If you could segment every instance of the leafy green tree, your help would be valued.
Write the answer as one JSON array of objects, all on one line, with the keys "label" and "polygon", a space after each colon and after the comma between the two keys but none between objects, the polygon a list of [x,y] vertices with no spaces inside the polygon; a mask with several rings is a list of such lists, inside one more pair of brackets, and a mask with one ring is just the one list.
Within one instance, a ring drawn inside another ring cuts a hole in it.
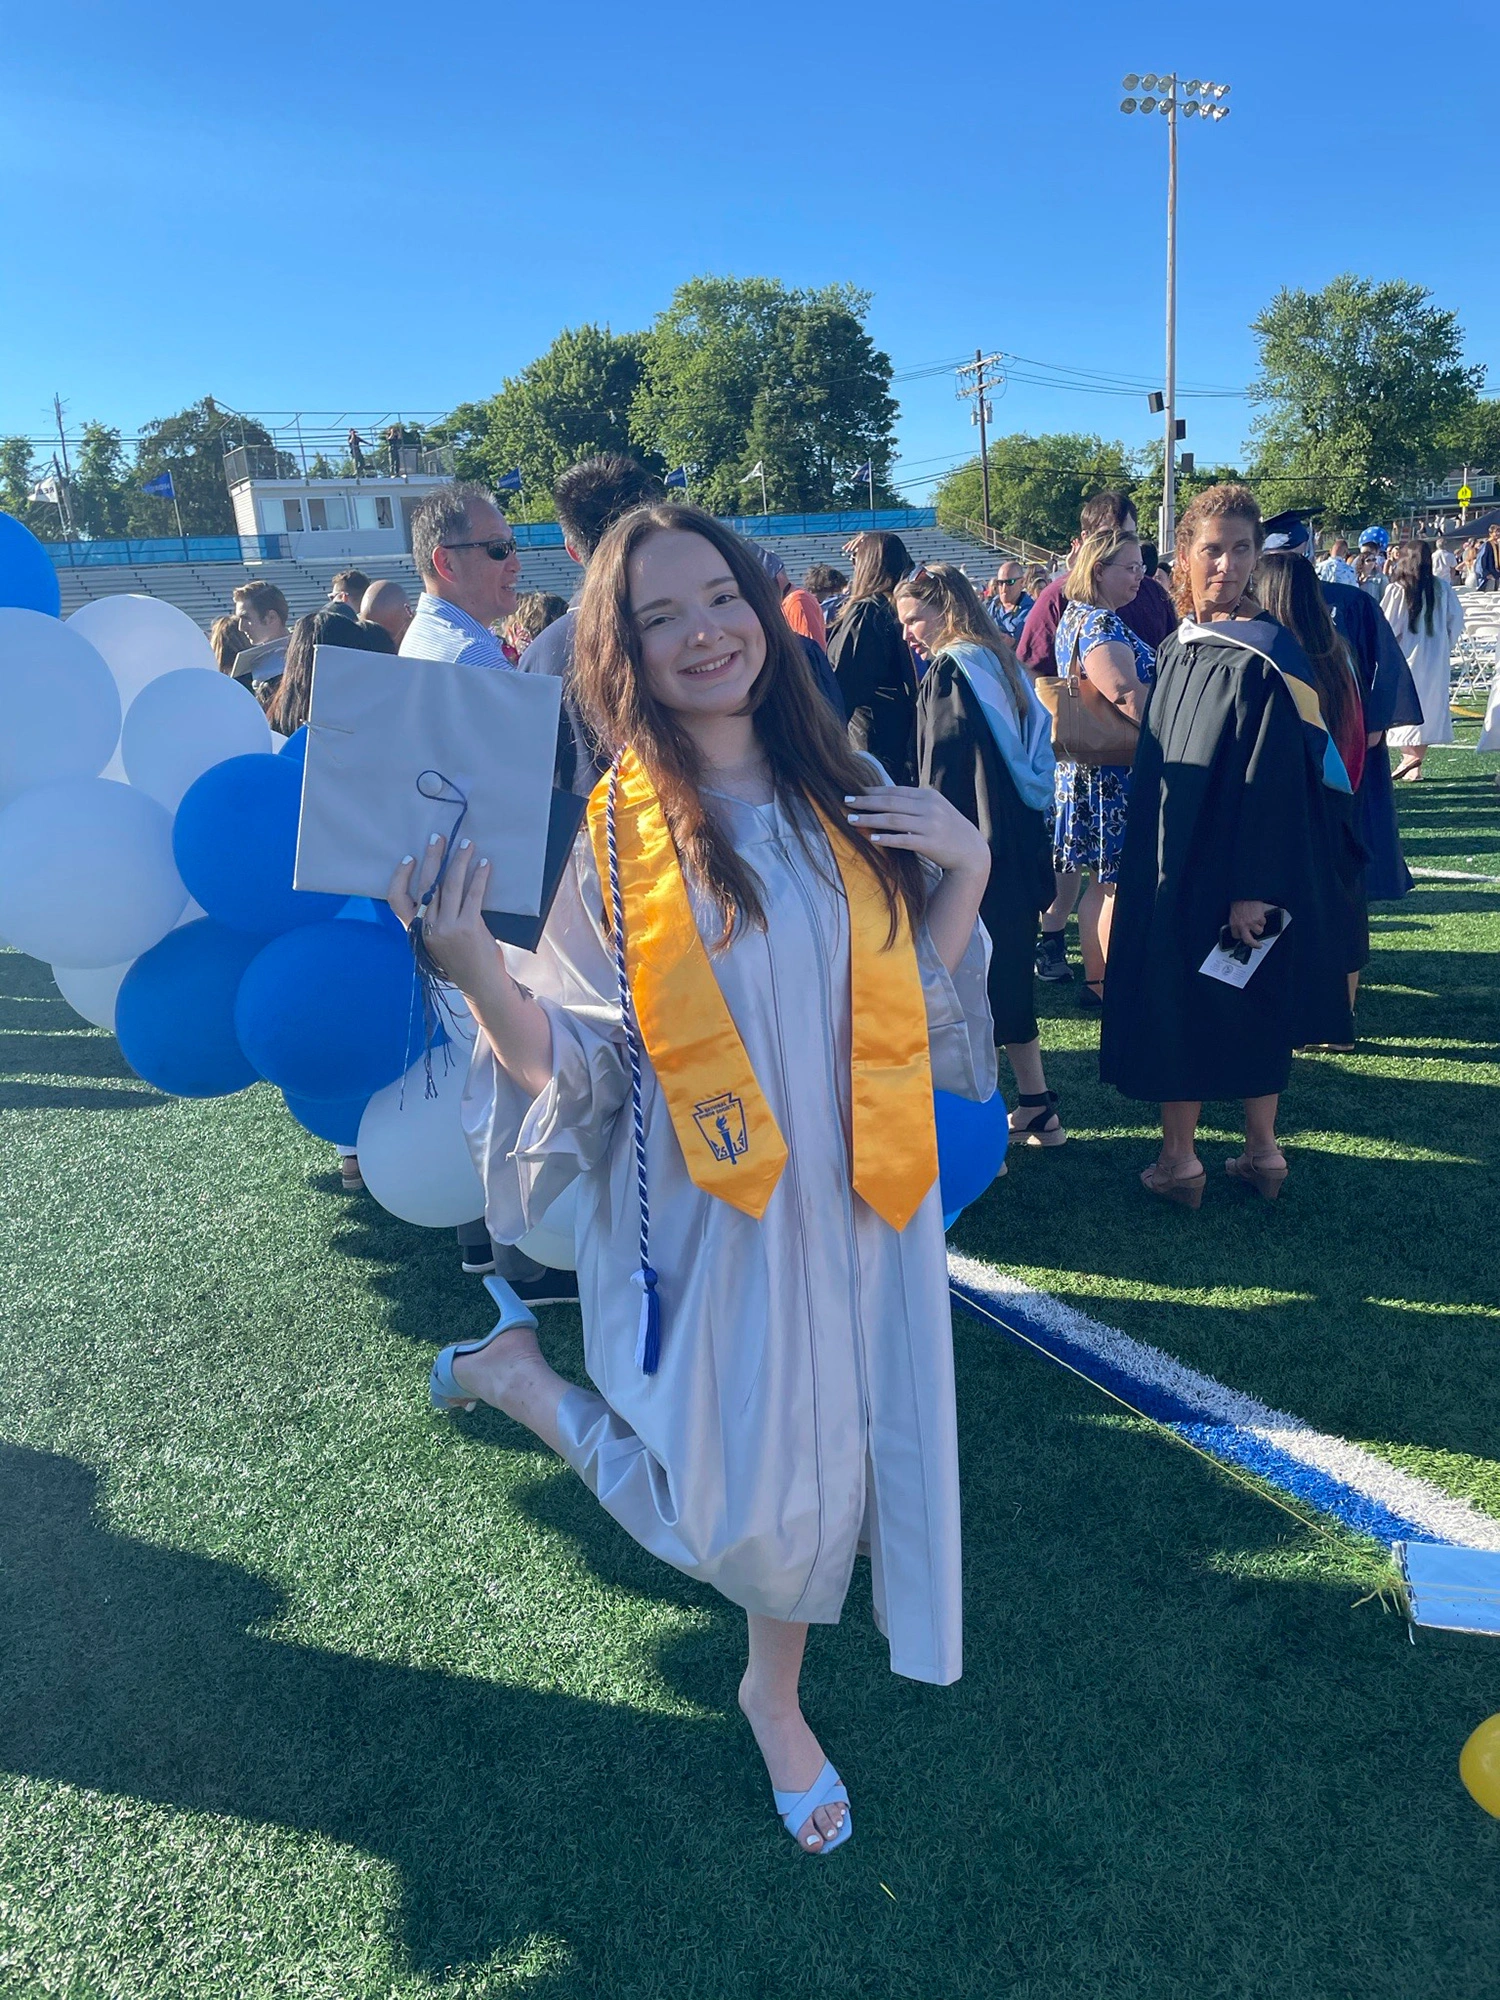
[{"label": "leafy green tree", "polygon": [[74,458],[71,497],[75,523],[84,534],[96,539],[117,539],[127,535],[132,506],[131,475],[123,450],[120,431],[97,421],[84,424],[80,445]]},{"label": "leafy green tree", "polygon": [[1443,440],[1446,457],[1445,472],[1461,471],[1466,466],[1472,471],[1500,474],[1500,398],[1477,398],[1467,404]]},{"label": "leafy green tree", "polygon": [[0,509],[19,520],[41,539],[62,540],[62,528],[58,509],[53,505],[31,502],[30,495],[34,487],[50,468],[37,465],[29,438],[14,436],[0,439]]},{"label": "leafy green tree", "polygon": [[631,433],[631,406],[640,383],[642,334],[616,335],[607,328],[589,325],[562,331],[544,353],[487,400],[461,405],[430,433],[433,441],[454,444],[459,475],[491,483],[518,466],[522,476],[521,512],[529,519],[553,518],[552,488],[559,471],[581,459],[616,450],[642,455]]},{"label": "leafy green tree", "polygon": [[1283,289],[1251,324],[1260,346],[1260,374],[1250,393],[1262,411],[1254,426],[1256,453],[1253,475],[1270,510],[1322,504],[1331,523],[1387,518],[1412,489],[1447,470],[1448,440],[1476,400],[1484,370],[1462,365],[1463,336],[1456,315],[1429,305],[1430,292],[1407,280],[1379,283],[1344,273],[1319,292]]},{"label": "leafy green tree", "polygon": [[[1080,507],[1087,496],[1109,487],[1133,492],[1134,470],[1124,444],[1091,434],[1056,433],[1035,435],[1009,434],[989,442],[991,522],[999,532],[1028,539],[1056,552],[1066,549],[1077,532]],[[978,455],[944,476],[933,496],[939,519],[945,527],[982,519],[982,467]]]},{"label": "leafy green tree", "polygon": [[[171,472],[185,532],[195,535],[229,535],[237,530],[223,467],[225,452],[238,444],[272,445],[272,437],[263,425],[219,406],[210,395],[199,402],[144,427],[130,474],[130,534],[146,537],[168,535],[177,531],[171,500],[141,493],[141,485],[164,472]],[[289,455],[279,454],[286,477],[296,476],[296,465]]]},{"label": "leafy green tree", "polygon": [[746,479],[756,461],[764,463],[768,499],[773,509],[818,509],[851,504],[851,471],[869,457],[878,475],[877,499],[891,497],[887,478],[894,448],[890,361],[870,341],[864,326],[870,295],[844,284],[793,292],[776,280],[701,277],[681,285],[644,340],[642,381],[632,411],[632,434],[667,466],[693,466],[693,496],[716,511],[731,513],[760,507],[760,482]]}]

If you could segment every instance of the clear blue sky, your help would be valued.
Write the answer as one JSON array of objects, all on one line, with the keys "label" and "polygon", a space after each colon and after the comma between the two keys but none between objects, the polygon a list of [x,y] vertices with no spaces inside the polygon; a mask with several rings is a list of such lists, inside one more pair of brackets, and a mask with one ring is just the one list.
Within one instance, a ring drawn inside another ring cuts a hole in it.
[{"label": "clear blue sky", "polygon": [[[58,3],[9,11],[0,99],[0,242],[7,300],[0,429],[41,435],[60,389],[72,429],[93,416],[132,430],[206,392],[248,412],[429,412],[491,392],[570,323],[645,326],[681,280],[703,272],[851,281],[873,292],[872,331],[899,373],[997,348],[1055,366],[1160,380],[1166,122],[1118,114],[1124,72],[1168,67],[1232,84],[1228,121],[1183,132],[1179,370],[1184,384],[1242,389],[1255,364],[1247,322],[1282,283],[1316,288],[1340,271],[1417,280],[1461,315],[1469,350],[1500,392],[1500,279],[1471,198],[1437,197],[1454,180],[1476,188],[1495,117],[1494,73],[1457,17],[1376,0],[1349,9],[1131,8],[1085,0],[1035,7],[806,0],[750,8],[642,0],[633,5],[281,0],[228,9],[146,0],[130,5]],[[1083,393],[1014,380],[994,409],[996,429],[1094,429],[1136,445],[1155,431],[1142,396]],[[912,495],[973,444],[966,413],[942,376],[900,383],[902,482]],[[1236,454],[1250,416],[1243,400],[1186,400],[1190,445],[1206,458]]]}]

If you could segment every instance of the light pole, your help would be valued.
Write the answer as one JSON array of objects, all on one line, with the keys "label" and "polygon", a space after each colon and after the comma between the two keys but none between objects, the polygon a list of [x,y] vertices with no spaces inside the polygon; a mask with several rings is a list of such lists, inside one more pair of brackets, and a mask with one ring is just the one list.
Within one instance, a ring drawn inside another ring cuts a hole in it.
[{"label": "light pole", "polygon": [[1160,112],[1168,120],[1168,153],[1165,381],[1165,442],[1161,545],[1162,557],[1169,557],[1175,540],[1176,490],[1176,423],[1175,400],[1176,342],[1176,239],[1178,116],[1219,122],[1228,116],[1228,106],[1221,101],[1229,94],[1230,85],[1192,79],[1184,83],[1171,74],[1129,74],[1121,81],[1127,94],[1142,89],[1144,96],[1126,95],[1119,107],[1124,114]]}]

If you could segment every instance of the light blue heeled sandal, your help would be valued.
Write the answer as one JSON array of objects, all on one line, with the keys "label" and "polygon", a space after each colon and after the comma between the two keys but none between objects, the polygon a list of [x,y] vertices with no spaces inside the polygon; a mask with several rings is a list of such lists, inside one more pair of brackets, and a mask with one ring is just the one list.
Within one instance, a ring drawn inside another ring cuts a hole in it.
[{"label": "light blue heeled sandal", "polygon": [[[811,1787],[801,1794],[773,1789],[774,1805],[788,1833],[796,1840],[801,1852],[813,1857],[827,1855],[845,1843],[852,1833],[852,1816],[847,1791],[832,1763],[825,1760],[821,1771]],[[816,1848],[806,1846],[798,1837],[801,1827],[818,1809],[834,1803],[843,1803],[846,1808],[843,1824],[836,1834],[826,1839]]]},{"label": "light blue heeled sandal", "polygon": [[502,1333],[521,1326],[537,1327],[536,1317],[499,1275],[488,1275],[482,1281],[501,1311],[499,1321],[486,1336],[476,1340],[451,1344],[440,1351],[432,1366],[429,1385],[432,1407],[443,1411],[473,1410],[477,1399],[464,1394],[454,1378],[453,1365],[455,1357],[481,1352]]}]

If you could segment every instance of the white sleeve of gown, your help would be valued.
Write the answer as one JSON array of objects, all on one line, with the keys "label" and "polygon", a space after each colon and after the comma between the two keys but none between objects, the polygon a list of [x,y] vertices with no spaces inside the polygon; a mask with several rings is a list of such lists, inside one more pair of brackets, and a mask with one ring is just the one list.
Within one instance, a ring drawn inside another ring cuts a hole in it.
[{"label": "white sleeve of gown", "polygon": [[956,970],[950,974],[939,955],[925,922],[916,941],[927,1011],[933,1087],[976,1101],[986,1101],[997,1088],[997,1060],[987,983],[991,943],[984,925],[977,918],[966,951]]},{"label": "white sleeve of gown", "polygon": [[482,1035],[477,1039],[464,1097],[463,1123],[485,1191],[487,1225],[494,1240],[512,1243],[522,1236],[576,1177],[596,1166],[609,1150],[615,1122],[628,1094],[628,1059],[618,1005],[615,969],[600,921],[601,891],[587,829],[581,832],[535,955],[506,947],[508,970],[532,993],[549,1017],[552,1034],[552,1079],[533,1099],[500,1066]]}]

